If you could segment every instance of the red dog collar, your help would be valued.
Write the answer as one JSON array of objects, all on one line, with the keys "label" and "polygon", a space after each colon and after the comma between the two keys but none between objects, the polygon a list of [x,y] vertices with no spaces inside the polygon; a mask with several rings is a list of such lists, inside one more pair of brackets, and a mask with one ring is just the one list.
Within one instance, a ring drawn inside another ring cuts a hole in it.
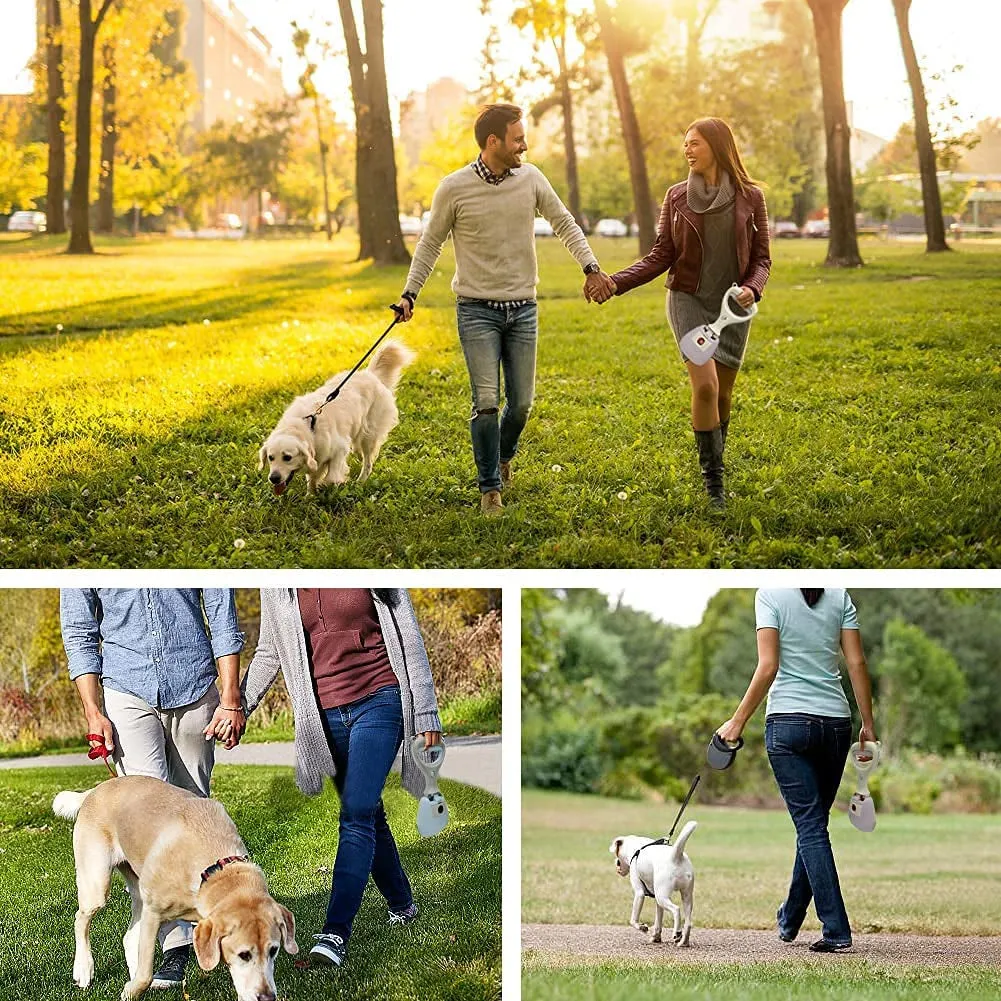
[{"label": "red dog collar", "polygon": [[239,862],[250,862],[249,856],[232,856],[224,858],[218,860],[201,873],[201,881],[204,882],[213,875],[221,870],[228,864]]}]

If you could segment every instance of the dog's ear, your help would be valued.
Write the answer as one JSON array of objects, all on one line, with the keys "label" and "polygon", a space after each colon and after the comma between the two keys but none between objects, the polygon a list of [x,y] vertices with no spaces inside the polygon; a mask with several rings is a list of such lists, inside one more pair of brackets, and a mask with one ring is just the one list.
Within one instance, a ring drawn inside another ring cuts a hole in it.
[{"label": "dog's ear", "polygon": [[257,469],[259,471],[263,470],[267,454],[267,448],[264,444],[259,451]]},{"label": "dog's ear", "polygon": [[316,471],[318,467],[314,450],[311,444],[307,443],[303,443],[301,447],[306,459],[307,468],[311,471]]},{"label": "dog's ear", "polygon": [[624,838],[618,837],[610,844],[609,849],[610,853],[617,856],[619,855]]},{"label": "dog's ear", "polygon": [[291,911],[279,904],[278,907],[280,913],[283,926],[283,944],[287,953],[294,955],[299,952],[299,948],[295,940],[295,918]]},{"label": "dog's ear", "polygon": [[221,938],[219,930],[215,927],[211,919],[204,919],[197,922],[194,929],[193,943],[198,963],[202,970],[207,971],[214,969],[221,960]]}]

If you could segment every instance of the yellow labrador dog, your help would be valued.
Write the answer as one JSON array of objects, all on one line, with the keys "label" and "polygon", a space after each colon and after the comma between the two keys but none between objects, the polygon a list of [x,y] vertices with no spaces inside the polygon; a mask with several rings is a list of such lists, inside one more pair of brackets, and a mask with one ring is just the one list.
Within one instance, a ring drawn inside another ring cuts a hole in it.
[{"label": "yellow labrador dog", "polygon": [[222,960],[228,965],[240,1001],[275,1001],[274,963],[281,944],[291,955],[298,952],[293,914],[270,897],[262,870],[248,860],[246,849],[233,822],[220,802],[202,798],[154,778],[122,775],[85,792],[59,792],[52,803],[55,814],[75,822],[73,839],[79,907],[75,920],[76,950],[72,978],[81,989],[89,986],[94,970],[89,934],[92,917],[106,903],[113,869],[117,868],[126,882],[132,905],[131,921],[122,940],[131,978],[121,993],[122,1001],[138,997],[152,982],[155,943],[161,923],[174,920],[195,921],[194,948],[201,969],[210,970]]},{"label": "yellow labrador dog", "polygon": [[293,400],[259,451],[258,470],[268,466],[270,484],[275,495],[282,495],[297,472],[304,469],[308,494],[327,484],[344,484],[349,477],[348,456],[353,452],[361,457],[359,483],[367,479],[384,443],[400,420],[394,394],[402,371],[417,356],[400,342],[389,340],[376,351],[367,367],[356,372],[334,401],[324,406],[312,427],[307,419],[348,373],[340,372],[318,389]]}]

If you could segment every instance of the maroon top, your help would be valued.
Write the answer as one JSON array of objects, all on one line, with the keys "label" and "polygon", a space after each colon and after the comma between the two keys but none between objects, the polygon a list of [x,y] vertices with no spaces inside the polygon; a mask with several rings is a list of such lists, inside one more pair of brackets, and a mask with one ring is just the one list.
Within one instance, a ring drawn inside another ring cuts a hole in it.
[{"label": "maroon top", "polygon": [[[662,206],[656,243],[644,258],[611,276],[616,285],[616,295],[620,295],[648,282],[667,271],[666,288],[693,294],[697,291],[702,265],[702,216],[687,207],[687,182],[681,182],[668,190]],[[753,289],[756,301],[761,299],[771,266],[768,218],[764,195],[758,187],[751,186],[744,192],[736,192],[734,209],[737,259],[741,285]]]},{"label": "maroon top", "polygon": [[353,703],[381,688],[399,684],[392,668],[372,595],[368,589],[312,589],[298,588],[297,594],[309,662],[320,708],[328,709]]}]

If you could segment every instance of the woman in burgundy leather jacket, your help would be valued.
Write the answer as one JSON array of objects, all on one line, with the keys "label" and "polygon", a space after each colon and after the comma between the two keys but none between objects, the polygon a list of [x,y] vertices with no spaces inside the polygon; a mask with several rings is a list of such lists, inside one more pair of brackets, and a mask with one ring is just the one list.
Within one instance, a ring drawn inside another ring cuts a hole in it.
[{"label": "woman in burgundy leather jacket", "polygon": [[[611,276],[618,296],[668,271],[667,318],[678,342],[690,329],[717,319],[725,291],[734,283],[741,287],[736,301],[745,308],[761,298],[770,270],[768,219],[764,196],[744,167],[729,126],[719,118],[706,118],[695,121],[686,132],[684,150],[690,169],[688,180],[670,187],[662,205],[657,242],[643,259]],[[724,507],[723,452],[730,418],[733,388],[745,351],[750,321],[724,328],[715,357],[701,367],[686,361],[692,388],[691,416],[703,478],[713,506]]]}]

